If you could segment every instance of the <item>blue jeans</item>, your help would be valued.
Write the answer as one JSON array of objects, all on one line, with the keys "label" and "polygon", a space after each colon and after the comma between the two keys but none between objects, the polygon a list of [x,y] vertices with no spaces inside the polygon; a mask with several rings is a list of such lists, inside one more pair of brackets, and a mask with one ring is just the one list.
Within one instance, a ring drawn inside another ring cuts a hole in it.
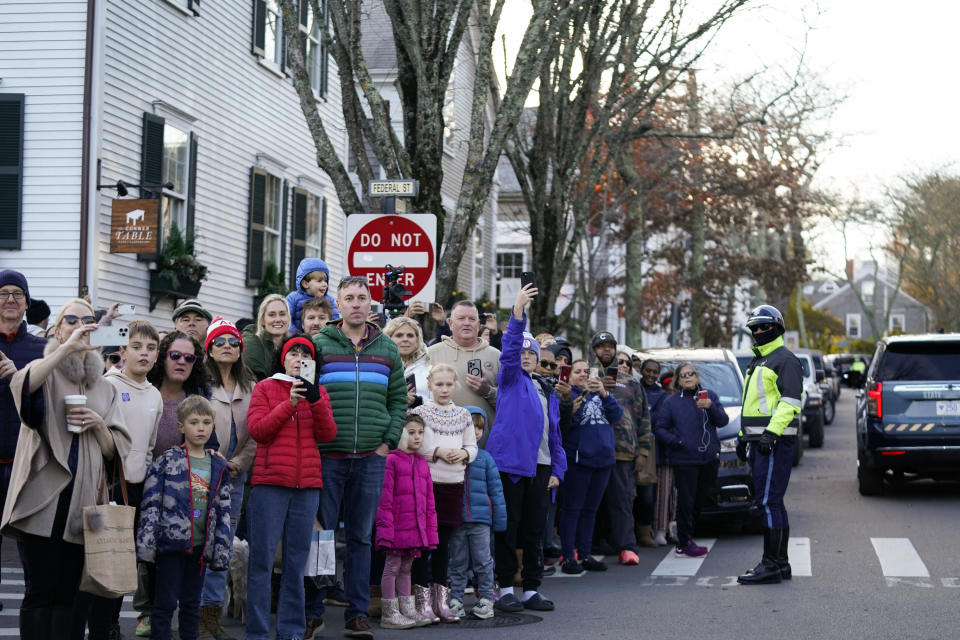
[{"label": "blue jeans", "polygon": [[580,558],[584,559],[591,553],[593,533],[597,512],[603,498],[613,467],[593,468],[584,466],[570,461],[564,477],[564,490],[559,522],[562,554],[564,558],[574,558],[574,549],[578,549]]},{"label": "blue jeans", "polygon": [[271,583],[276,547],[283,537],[282,574],[277,610],[276,639],[281,640],[301,637],[305,628],[303,576],[310,548],[311,536],[319,499],[319,489],[298,489],[267,485],[256,485],[251,490],[247,506],[249,551],[247,616],[246,635],[247,640],[270,640],[270,618]]},{"label": "blue jeans", "polygon": [[[224,596],[228,571],[214,571],[208,568],[205,572],[201,600],[201,606],[224,606]],[[242,506],[244,487],[247,474],[241,473],[232,481],[231,492],[231,509],[230,514],[231,538],[235,535]]]},{"label": "blue jeans", "polygon": [[494,592],[493,560],[491,554],[491,526],[485,523],[467,522],[454,529],[449,542],[449,574],[451,585],[450,596],[462,601],[467,581],[468,568],[471,564],[477,579],[477,598],[486,598],[495,601]]},{"label": "blue jeans", "polygon": [[[342,504],[346,548],[343,579],[345,596],[349,604],[344,613],[345,621],[368,615],[371,554],[371,535],[382,490],[385,465],[385,457],[373,453],[360,457],[342,457],[322,456],[323,488],[320,493],[320,509],[322,522],[325,529],[336,529],[338,521]],[[307,591],[306,616],[312,618],[321,618],[326,610],[323,601],[326,589],[314,587],[308,580]]]}]

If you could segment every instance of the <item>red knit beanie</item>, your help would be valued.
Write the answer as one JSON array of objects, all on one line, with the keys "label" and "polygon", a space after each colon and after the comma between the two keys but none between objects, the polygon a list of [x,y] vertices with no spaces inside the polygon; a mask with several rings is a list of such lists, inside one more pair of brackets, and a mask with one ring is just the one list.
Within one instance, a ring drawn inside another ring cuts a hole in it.
[{"label": "red knit beanie", "polygon": [[315,356],[315,351],[313,343],[307,338],[303,336],[296,336],[287,340],[284,344],[281,350],[281,355],[280,362],[283,363],[287,354],[292,347],[299,346],[308,349],[312,360]]},{"label": "red knit beanie", "polygon": [[234,336],[240,340],[240,350],[243,351],[243,345],[242,336],[234,324],[229,322],[221,316],[217,316],[209,326],[205,342],[205,353],[209,353],[212,341],[217,337],[226,334]]}]

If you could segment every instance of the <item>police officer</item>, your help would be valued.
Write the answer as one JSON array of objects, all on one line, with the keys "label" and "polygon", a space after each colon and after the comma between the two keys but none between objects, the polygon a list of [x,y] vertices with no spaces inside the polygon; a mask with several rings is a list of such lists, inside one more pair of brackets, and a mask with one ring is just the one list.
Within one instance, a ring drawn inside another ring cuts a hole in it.
[{"label": "police officer", "polygon": [[787,553],[789,526],[783,499],[789,480],[797,442],[802,388],[802,368],[798,359],[785,346],[782,336],[785,331],[783,316],[774,306],[760,305],[752,311],[746,323],[752,334],[755,344],[753,348],[754,357],[747,370],[744,388],[742,423],[737,452],[741,459],[749,457],[752,469],[756,504],[762,511],[764,530],[764,546],[762,560],[757,566],[738,577],[740,584],[764,584],[777,583],[792,576]]}]

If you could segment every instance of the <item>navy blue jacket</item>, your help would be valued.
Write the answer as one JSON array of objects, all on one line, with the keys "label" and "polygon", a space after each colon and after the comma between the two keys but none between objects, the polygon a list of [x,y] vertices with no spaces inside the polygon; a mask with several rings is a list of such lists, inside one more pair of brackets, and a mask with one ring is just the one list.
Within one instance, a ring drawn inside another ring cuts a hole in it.
[{"label": "navy blue jacket", "polygon": [[507,531],[507,513],[499,471],[492,457],[485,450],[479,449],[475,460],[467,465],[467,471],[465,476],[462,518],[464,522],[484,523],[492,527],[494,531]]},{"label": "navy blue jacket", "polygon": [[712,403],[711,407],[705,410],[697,409],[695,402],[696,391],[684,391],[666,396],[660,403],[654,422],[654,433],[661,448],[666,464],[675,466],[702,465],[716,459],[721,449],[716,429],[726,425],[729,419],[717,396],[713,391],[707,390],[708,396]]},{"label": "navy blue jacket", "polygon": [[[623,411],[613,394],[608,393],[606,398],[601,398],[599,393],[587,393],[584,401],[575,413],[561,406],[561,418],[568,419],[567,424],[561,423],[563,434],[563,443],[568,461],[590,468],[601,468],[614,465],[616,442],[613,425],[621,419]],[[573,400],[586,392],[573,385],[571,389],[571,402],[561,402],[562,406],[569,404],[571,410]]]},{"label": "navy blue jacket", "polygon": [[651,386],[641,383],[644,389],[648,402],[649,408],[651,415],[651,419],[655,419],[654,413],[657,409],[660,402],[669,394],[658,382]]},{"label": "navy blue jacket", "polygon": [[[0,384],[0,459],[13,459],[16,450],[21,421],[10,390],[9,379],[1,379]],[[31,361],[42,358],[47,343],[47,339],[32,335],[27,330],[27,322],[22,322],[13,341],[9,341],[5,334],[0,334],[0,351],[16,365],[17,369],[21,369]]]},{"label": "navy blue jacket", "polygon": [[548,398],[548,437],[551,459],[551,474],[562,481],[566,468],[566,459],[559,427],[560,413],[558,396],[550,385],[540,379],[536,381],[521,368],[521,349],[526,316],[521,320],[516,319],[512,314],[502,342],[504,348],[501,353],[495,421],[487,442],[486,449],[492,456],[500,472],[510,475],[514,483],[522,477],[530,478],[536,476],[538,451],[543,432],[544,419],[543,408],[536,385],[540,384]]}]

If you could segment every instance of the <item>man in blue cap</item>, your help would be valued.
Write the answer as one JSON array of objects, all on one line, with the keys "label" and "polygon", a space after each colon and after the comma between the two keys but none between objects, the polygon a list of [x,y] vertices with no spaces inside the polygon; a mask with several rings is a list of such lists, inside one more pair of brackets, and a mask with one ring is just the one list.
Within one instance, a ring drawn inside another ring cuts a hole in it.
[{"label": "man in blue cap", "polygon": [[0,504],[5,503],[21,423],[10,388],[10,380],[17,371],[28,363],[43,356],[46,339],[29,334],[24,316],[30,302],[28,283],[23,273],[12,270],[1,270],[0,275]]}]

